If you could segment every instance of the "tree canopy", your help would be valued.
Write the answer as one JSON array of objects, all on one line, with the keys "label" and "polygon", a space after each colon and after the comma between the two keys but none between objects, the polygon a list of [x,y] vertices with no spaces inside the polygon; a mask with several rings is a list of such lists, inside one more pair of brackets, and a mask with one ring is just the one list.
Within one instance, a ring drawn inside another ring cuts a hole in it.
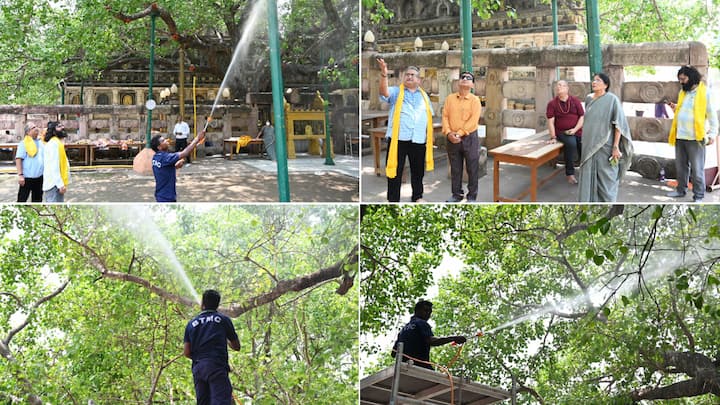
[{"label": "tree canopy", "polygon": [[[61,79],[98,80],[105,68],[148,67],[150,20],[146,11],[151,7],[147,2],[136,0],[99,1],[95,0],[62,1],[38,0],[6,0],[0,6],[0,19],[3,29],[0,33],[0,60],[4,66],[0,79],[6,90],[0,97],[0,103],[9,104],[60,103],[58,84]],[[156,67],[177,70],[180,46],[186,50],[186,69],[191,64],[195,64],[198,73],[209,73],[222,78],[230,64],[233,52],[250,21],[256,25],[255,34],[245,47],[246,56],[236,67],[234,77],[229,83],[234,92],[270,91],[269,52],[267,39],[266,2],[261,0],[160,0],[155,3],[162,16],[157,19]],[[319,81],[318,74],[323,67],[337,64],[336,69],[342,73],[332,87],[357,85],[358,41],[358,2],[349,0],[324,0],[320,2],[301,0],[290,0],[280,3],[281,57],[285,79],[296,82],[302,78],[307,83]]]},{"label": "tree canopy", "polygon": [[[357,274],[357,206],[169,206],[116,205],[77,207],[35,207],[7,206],[0,209],[0,366],[0,402],[86,404],[90,399],[97,403],[187,403],[195,400],[189,361],[182,356],[184,325],[199,311],[198,299],[190,290],[217,289],[222,295],[220,310],[232,317],[242,346],[240,352],[230,352],[231,378],[236,399],[249,398],[257,404],[351,403],[356,397],[358,338],[356,278]],[[173,268],[184,269],[190,283],[184,284]]]},{"label": "tree canopy", "polygon": [[[575,403],[629,404],[643,400],[675,400],[667,403],[715,404],[720,396],[720,332],[717,326],[720,316],[720,227],[717,222],[720,206],[586,206],[494,205],[482,206],[365,206],[361,222],[361,356],[365,362],[379,352],[378,364],[365,364],[365,374],[390,364],[389,347],[373,343],[372,336],[397,333],[387,327],[407,318],[415,302],[426,295],[431,284],[439,285],[433,313],[437,336],[461,334],[472,337],[482,330],[487,335],[469,340],[451,373],[509,390],[514,376],[520,385],[520,403],[570,404]],[[458,275],[435,279],[433,273],[445,253],[461,259],[465,264]],[[430,358],[445,365],[456,355],[457,348],[435,348]]]}]

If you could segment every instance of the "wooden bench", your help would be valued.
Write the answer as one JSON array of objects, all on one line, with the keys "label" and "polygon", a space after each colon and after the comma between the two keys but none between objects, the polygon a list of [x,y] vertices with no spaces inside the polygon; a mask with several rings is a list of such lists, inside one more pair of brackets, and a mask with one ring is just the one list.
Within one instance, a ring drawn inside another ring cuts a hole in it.
[{"label": "wooden bench", "polygon": [[[549,175],[538,181],[537,170],[540,166],[557,158],[563,146],[560,142],[552,143],[547,130],[528,137],[500,146],[489,151],[494,160],[493,185],[493,201],[497,202],[504,201],[518,202],[530,194],[530,201],[537,202],[537,188],[543,185],[560,172],[563,168],[556,169]],[[529,187],[514,198],[501,197],[499,184],[500,174],[500,166],[502,162],[530,167],[531,182]]]},{"label": "wooden bench", "polygon": [[[240,137],[232,137],[223,140],[223,157],[227,159],[232,160],[237,146],[237,142]],[[261,139],[252,138],[249,142],[245,147],[252,145],[260,145],[260,155],[262,155],[262,150],[263,140]],[[226,155],[226,149],[229,145],[230,149],[230,153]]]}]

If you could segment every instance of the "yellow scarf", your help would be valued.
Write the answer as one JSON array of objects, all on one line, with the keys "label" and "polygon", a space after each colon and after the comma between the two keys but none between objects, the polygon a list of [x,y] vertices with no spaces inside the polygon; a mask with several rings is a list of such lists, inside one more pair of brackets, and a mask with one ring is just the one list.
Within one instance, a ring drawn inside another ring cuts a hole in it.
[{"label": "yellow scarf", "polygon": [[249,144],[252,138],[247,135],[245,135],[238,138],[236,144],[236,152],[234,153],[239,153],[239,150]]},{"label": "yellow scarf", "polygon": [[[705,130],[704,126],[706,117],[707,102],[706,89],[705,85],[701,82],[698,86],[693,107],[694,127],[696,139],[698,141],[702,141],[705,136]],[[684,100],[686,93],[685,91],[681,90],[679,94],[677,107],[676,108],[668,140],[670,145],[674,146],[676,142],[678,119],[678,115]]]},{"label": "yellow scarf", "polygon": [[38,151],[37,145],[36,145],[34,140],[31,136],[27,135],[25,135],[23,142],[27,153],[29,157],[34,157]]},{"label": "yellow scarf", "polygon": [[[404,84],[399,85],[399,93],[392,119],[393,127],[387,161],[386,168],[386,176],[389,178],[395,178],[397,174],[398,158],[397,154],[401,111],[404,99]],[[430,107],[430,101],[426,93],[420,88],[418,88],[425,102],[426,107],[427,121],[426,152],[425,158],[426,170],[430,171],[434,170],[433,149],[433,134],[432,113]]]},{"label": "yellow scarf", "polygon": [[51,142],[53,138],[56,139],[58,146],[58,152],[60,168],[60,172],[63,183],[66,187],[69,183],[69,164],[64,146],[58,137],[54,137],[50,140]]}]

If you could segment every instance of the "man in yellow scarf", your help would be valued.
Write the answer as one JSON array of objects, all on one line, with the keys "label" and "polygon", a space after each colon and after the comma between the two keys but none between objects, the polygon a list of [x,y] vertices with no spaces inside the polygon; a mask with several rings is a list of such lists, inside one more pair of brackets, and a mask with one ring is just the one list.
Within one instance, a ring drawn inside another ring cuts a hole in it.
[{"label": "man in yellow scarf", "polygon": [[45,195],[45,202],[64,202],[64,198],[70,178],[69,169],[69,162],[67,157],[62,139],[66,138],[67,134],[64,129],[64,125],[56,121],[52,121],[48,123],[48,128],[45,137],[46,144],[44,150],[43,190]]},{"label": "man in yellow scarf", "polygon": [[432,152],[433,144],[432,107],[428,96],[420,87],[420,70],[414,66],[408,67],[404,72],[402,85],[388,87],[387,66],[382,58],[377,59],[381,74],[379,91],[381,100],[390,104],[389,119],[386,138],[389,142],[386,163],[386,173],[388,180],[387,200],[391,202],[399,202],[403,171],[406,157],[409,161],[412,192],[411,201],[416,202],[422,202],[423,192],[423,180],[425,169],[433,171],[433,157]]},{"label": "man in yellow scarf", "polygon": [[28,123],[24,128],[25,135],[23,141],[18,144],[15,160],[18,173],[18,180],[19,188],[17,202],[26,202],[32,193],[32,202],[42,202],[43,192],[42,188],[43,182],[43,145],[38,138],[40,131],[36,124]]},{"label": "man in yellow scarf", "polygon": [[692,179],[693,202],[702,202],[705,191],[705,167],[706,145],[711,145],[718,130],[718,120],[715,112],[711,104],[711,98],[706,86],[701,80],[701,74],[696,68],[687,65],[680,68],[677,76],[682,88],[679,94],[677,104],[669,103],[675,114],[669,135],[669,143],[675,147],[675,163],[677,174],[677,186],[675,190],[667,194],[668,197],[678,198],[686,196],[688,186],[688,181]]}]

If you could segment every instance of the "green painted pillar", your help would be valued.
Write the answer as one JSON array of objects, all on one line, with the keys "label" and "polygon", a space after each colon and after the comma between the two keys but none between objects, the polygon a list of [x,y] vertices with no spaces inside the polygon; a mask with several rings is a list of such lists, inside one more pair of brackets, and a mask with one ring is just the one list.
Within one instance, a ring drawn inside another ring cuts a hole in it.
[{"label": "green painted pillar", "polygon": [[276,0],[267,0],[268,29],[269,37],[270,59],[273,106],[276,138],[275,143],[276,147],[279,196],[279,202],[290,202],[290,197],[289,180],[287,160],[286,132],[285,123],[282,74],[280,60],[279,34],[278,29],[277,6]]},{"label": "green painted pillar", "polygon": [[470,0],[462,0],[460,16],[461,18],[461,25],[463,44],[462,63],[464,72],[465,71],[473,72],[472,65],[472,10]]},{"label": "green painted pillar", "polygon": [[329,84],[328,80],[325,80],[324,87],[324,102],[323,102],[325,117],[325,165],[335,165],[335,164],[332,158],[331,132],[331,126],[329,112]]},{"label": "green painted pillar", "polygon": [[552,0],[552,14],[553,36],[553,43],[556,47],[559,43],[558,38],[558,16],[557,1],[559,0]]},{"label": "green painted pillar", "polygon": [[[150,44],[149,76],[149,89],[148,100],[153,100],[153,90],[154,68],[155,40],[155,34],[156,18],[158,14],[155,9],[151,14]],[[146,136],[146,147],[151,148],[151,139],[152,117],[152,109],[148,109],[147,114],[148,114]]]},{"label": "green painted pillar", "polygon": [[599,24],[599,10],[597,0],[586,0],[586,9],[588,32],[588,42],[589,64],[591,78],[593,74],[603,71],[602,70],[602,59]]},{"label": "green painted pillar", "polygon": [[[558,13],[557,0],[552,0],[552,15],[553,37],[553,46],[559,46],[558,29]],[[556,67],[555,72],[556,76],[556,80],[560,79],[559,67]]]}]

